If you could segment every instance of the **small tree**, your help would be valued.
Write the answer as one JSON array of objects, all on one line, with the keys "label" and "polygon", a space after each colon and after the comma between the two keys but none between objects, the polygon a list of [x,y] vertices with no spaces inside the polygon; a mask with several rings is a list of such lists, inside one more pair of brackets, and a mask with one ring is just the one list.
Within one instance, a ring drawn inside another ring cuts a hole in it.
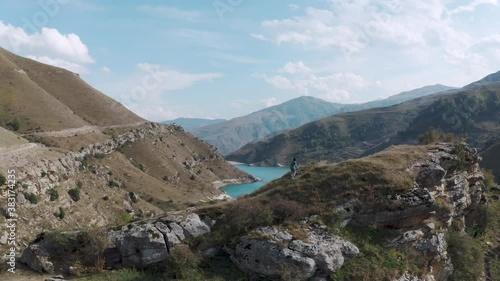
[{"label": "small tree", "polygon": [[68,193],[72,199],[72,200],[76,202],[80,200],[80,189],[76,188],[72,189],[71,188],[68,192]]}]

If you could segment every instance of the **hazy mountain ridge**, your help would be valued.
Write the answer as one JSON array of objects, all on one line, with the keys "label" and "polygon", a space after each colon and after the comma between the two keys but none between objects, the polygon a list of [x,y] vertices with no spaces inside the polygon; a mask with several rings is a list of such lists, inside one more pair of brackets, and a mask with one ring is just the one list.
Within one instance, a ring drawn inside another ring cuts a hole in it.
[{"label": "hazy mountain ridge", "polygon": [[316,98],[304,96],[286,102],[282,104],[267,108],[245,116],[240,117],[221,123],[192,130],[193,134],[218,148],[221,153],[226,154],[240,148],[248,143],[257,141],[286,130],[292,129],[316,120],[339,113],[348,112],[377,107],[381,107],[395,104],[423,96],[450,90],[454,88],[438,84],[401,93],[385,99],[359,104],[348,104],[332,103]]},{"label": "hazy mountain ridge", "polygon": [[467,135],[472,145],[481,147],[494,136],[500,132],[500,84],[489,75],[486,79],[476,82],[483,86],[472,88],[468,86],[463,89],[444,92],[419,98],[393,106],[340,114],[322,119],[283,133],[260,142],[249,144],[237,151],[225,157],[229,160],[248,163],[258,163],[268,165],[285,164],[293,157],[298,157],[304,162],[323,160],[336,162],[350,158],[366,156],[368,151],[372,153],[380,150],[393,143],[414,143],[419,135],[427,131],[430,126],[459,135]]}]

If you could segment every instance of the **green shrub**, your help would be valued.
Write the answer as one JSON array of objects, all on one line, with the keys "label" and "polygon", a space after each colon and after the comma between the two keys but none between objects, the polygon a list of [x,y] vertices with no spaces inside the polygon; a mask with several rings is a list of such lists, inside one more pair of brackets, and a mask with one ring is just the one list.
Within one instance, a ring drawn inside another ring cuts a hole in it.
[{"label": "green shrub", "polygon": [[48,174],[44,171],[41,172],[41,177],[46,177],[47,175]]},{"label": "green shrub", "polygon": [[192,252],[187,245],[177,245],[170,251],[170,255],[168,267],[169,272],[175,279],[196,280],[200,280],[200,274],[199,265],[200,261],[199,257]]},{"label": "green shrub", "polygon": [[25,198],[32,204],[36,204],[38,203],[40,198],[36,195],[32,193],[28,192],[26,193],[24,193]]},{"label": "green shrub", "polygon": [[484,183],[487,190],[491,189],[491,188],[496,186],[495,177],[492,171],[487,169],[482,169],[482,170],[484,177]]},{"label": "green shrub", "polygon": [[72,189],[71,188],[68,192],[68,193],[72,199],[72,200],[76,202],[80,200],[80,189],[76,188]]},{"label": "green shrub", "polygon": [[54,201],[58,199],[59,197],[58,191],[55,189],[53,188],[48,190],[48,194],[50,195],[50,201]]},{"label": "green shrub", "polygon": [[19,118],[15,118],[15,119],[8,123],[6,125],[12,129],[13,131],[17,131],[19,130],[21,126],[21,122]]},{"label": "green shrub", "polygon": [[432,127],[428,129],[428,131],[423,134],[419,136],[417,141],[419,145],[420,144],[425,145],[439,142],[441,137],[441,133]]},{"label": "green shrub", "polygon": [[59,214],[57,215],[59,219],[62,219],[60,220],[64,219],[65,215],[65,209],[61,207],[59,207]]},{"label": "green shrub", "polygon": [[95,153],[94,156],[94,158],[100,159],[104,159],[106,155],[103,153]]},{"label": "green shrub", "polygon": [[0,174],[0,186],[3,186],[7,181],[6,177],[2,174]]},{"label": "green shrub", "polygon": [[481,275],[484,268],[484,253],[478,241],[475,240],[466,233],[456,232],[451,232],[448,236],[448,252],[449,252],[454,266],[454,270],[450,280],[454,281],[469,280],[478,280]]}]

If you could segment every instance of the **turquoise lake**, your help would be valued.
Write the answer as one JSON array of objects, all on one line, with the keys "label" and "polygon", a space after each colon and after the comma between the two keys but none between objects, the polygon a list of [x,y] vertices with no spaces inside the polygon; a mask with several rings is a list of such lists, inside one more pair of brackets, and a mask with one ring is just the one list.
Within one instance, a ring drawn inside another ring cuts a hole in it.
[{"label": "turquoise lake", "polygon": [[244,164],[236,164],[235,166],[240,169],[262,180],[258,182],[245,184],[231,185],[220,188],[224,191],[229,195],[234,198],[248,194],[261,187],[267,183],[277,178],[281,177],[289,171],[289,168],[279,167],[267,167],[251,166]]}]

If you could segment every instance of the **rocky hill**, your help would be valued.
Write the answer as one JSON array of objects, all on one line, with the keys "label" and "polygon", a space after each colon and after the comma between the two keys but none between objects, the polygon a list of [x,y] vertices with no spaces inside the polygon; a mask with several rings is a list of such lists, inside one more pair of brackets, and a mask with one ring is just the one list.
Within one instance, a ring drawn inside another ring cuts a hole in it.
[{"label": "rocky hill", "polygon": [[[16,56],[0,49],[0,117],[0,122],[6,127],[0,126],[0,218],[0,255],[9,251],[7,226],[10,215],[6,201],[15,199],[17,217],[19,221],[16,231],[16,249],[19,253],[38,233],[52,229],[61,230],[110,226],[162,214],[166,211],[182,210],[194,205],[226,198],[218,188],[228,182],[251,182],[254,178],[231,165],[212,147],[192,136],[179,126],[150,123],[138,117],[117,102],[93,89],[73,73]],[[13,175],[9,171],[15,171],[15,184],[4,183],[3,178]]]},{"label": "rocky hill", "polygon": [[99,92],[80,79],[79,75],[61,68],[51,66],[18,56],[0,48],[0,100],[0,126],[18,131],[22,133],[30,133],[40,131],[55,131],[94,125],[105,126],[133,124],[145,121],[127,109],[118,102]]},{"label": "rocky hill", "polygon": [[287,131],[259,142],[246,145],[239,150],[226,156],[228,160],[246,163],[255,163],[267,165],[288,164],[293,156],[305,163],[312,161],[325,160],[334,162],[366,155],[380,150],[392,144],[415,143],[419,136],[427,131],[431,127],[463,137],[467,138],[470,143],[481,148],[490,140],[500,135],[500,84],[486,84],[491,81],[490,76],[479,82],[482,86],[478,88],[465,88],[419,98],[393,106],[339,114],[310,123],[293,130]]},{"label": "rocky hill", "polygon": [[394,105],[405,101],[423,96],[446,91],[453,89],[452,87],[445,86],[437,84],[401,93],[385,99],[359,104],[346,104],[332,103],[311,97],[300,97],[286,102],[282,104],[270,107],[245,116],[232,119],[228,121],[217,124],[194,129],[191,132],[198,137],[217,147],[222,154],[226,154],[235,151],[248,143],[257,141],[285,130],[296,128],[304,124],[338,113],[356,111],[371,108]]},{"label": "rocky hill", "polygon": [[[365,158],[335,164],[315,163],[302,167],[300,174],[293,181],[286,175],[243,199],[221,206],[207,207],[180,215],[159,217],[106,230],[102,229],[98,238],[89,231],[69,232],[47,232],[38,236],[23,253],[22,261],[34,270],[72,274],[76,265],[94,267],[93,260],[103,260],[102,266],[109,268],[133,267],[146,269],[153,268],[153,272],[145,271],[133,278],[148,280],[359,280],[387,280],[394,281],[417,280],[499,280],[500,274],[498,229],[500,203],[498,199],[500,191],[480,170],[478,152],[464,143],[441,143],[427,146],[398,146]],[[106,280],[131,280],[125,274]],[[83,280],[101,280],[102,273]],[[96,240],[102,242],[101,246],[91,251]]]},{"label": "rocky hill", "polygon": [[178,118],[176,119],[162,122],[160,123],[167,124],[176,124],[182,127],[187,131],[189,132],[195,129],[205,126],[221,123],[227,121],[226,119],[213,119],[191,118]]}]

